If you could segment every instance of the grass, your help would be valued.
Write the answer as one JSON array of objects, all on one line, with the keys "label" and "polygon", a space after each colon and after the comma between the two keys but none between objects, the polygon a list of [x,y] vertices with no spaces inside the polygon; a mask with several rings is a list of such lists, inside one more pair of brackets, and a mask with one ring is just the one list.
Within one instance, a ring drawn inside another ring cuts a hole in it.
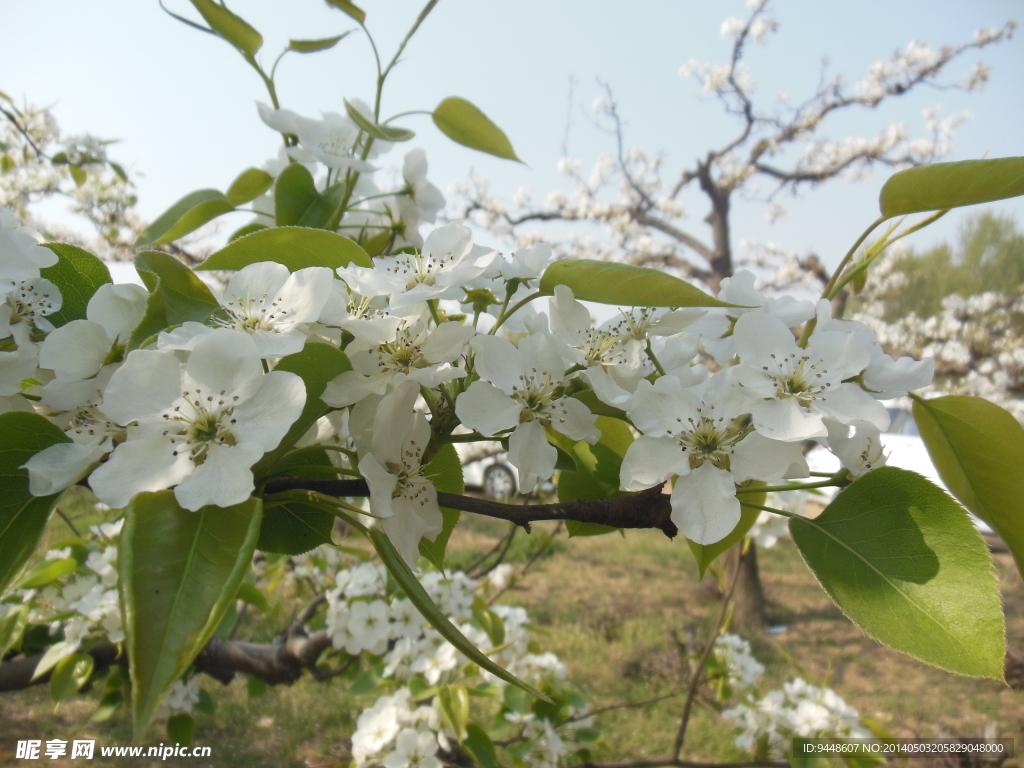
[{"label": "grass", "polygon": [[[533,562],[529,575],[502,600],[528,608],[541,645],[566,661],[571,679],[595,709],[678,693],[685,688],[689,672],[678,647],[702,642],[717,617],[718,591],[713,575],[700,580],[687,548],[655,531],[563,540]],[[897,736],[974,736],[998,734],[1024,741],[1024,695],[1001,683],[952,676],[877,645],[848,622],[823,593],[789,540],[759,554],[771,622],[786,627],[776,634],[746,632],[772,686],[802,674],[809,682],[831,686],[863,716],[877,720]],[[225,686],[204,678],[218,708],[215,717],[198,716],[196,743],[213,747],[210,760],[167,759],[166,763],[219,766],[297,766],[320,768],[349,764],[348,740],[359,712],[373,697],[353,698],[344,679],[317,684],[307,676],[292,686],[280,686],[250,699],[244,679]],[[129,744],[131,731],[123,712],[105,723],[88,723],[95,700],[82,695],[54,707],[44,686],[0,696],[0,765],[11,763],[16,739],[96,738],[99,745]],[[605,743],[597,759],[608,760],[662,756],[670,753],[684,699],[678,695],[653,705],[609,711],[599,717]],[[733,747],[729,723],[705,706],[695,706],[683,756],[693,760],[732,760],[746,757]],[[450,563],[467,565],[489,550],[508,529],[506,524],[468,516],[451,541]],[[1024,647],[1024,585],[1008,554],[995,556],[1004,599],[1010,648]],[[267,638],[288,619],[287,606],[278,606],[272,618],[250,616],[238,636]],[[516,563],[531,559],[543,525],[530,537],[519,532],[510,550]],[[82,499],[67,510],[79,528],[101,521]],[[68,535],[67,525],[55,516],[46,535],[50,544]],[[97,756],[89,766],[126,765],[124,758],[105,762]],[[134,759],[131,765],[158,765],[158,760]],[[153,732],[150,745],[166,740],[164,734]],[[58,759],[47,764],[72,765]]]}]

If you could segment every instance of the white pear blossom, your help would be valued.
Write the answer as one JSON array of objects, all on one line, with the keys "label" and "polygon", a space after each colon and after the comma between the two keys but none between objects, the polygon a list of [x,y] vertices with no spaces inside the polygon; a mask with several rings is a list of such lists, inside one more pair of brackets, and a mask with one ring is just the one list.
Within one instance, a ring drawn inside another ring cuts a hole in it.
[{"label": "white pear blossom", "polygon": [[425,417],[413,409],[420,388],[414,381],[407,381],[396,387],[393,393],[384,397],[378,404],[369,451],[361,455],[358,466],[370,489],[370,511],[382,519],[382,527],[408,564],[413,568],[418,555],[419,541],[424,535],[431,539],[442,530],[443,519],[437,503],[437,492],[426,474],[420,460],[430,438],[430,427]]},{"label": "white pear blossom", "polygon": [[[887,457],[883,450],[881,434],[877,426],[871,423],[858,421],[850,425],[842,424],[832,420],[825,420],[828,447],[854,478],[862,476],[871,470],[885,465]],[[853,434],[849,433],[852,426]]]},{"label": "white pear blossom", "polygon": [[519,471],[519,486],[525,492],[533,491],[538,482],[552,477],[557,457],[556,449],[548,443],[545,428],[551,428],[574,440],[585,440],[594,445],[600,438],[600,432],[595,425],[596,418],[584,404],[570,397],[558,396],[558,389],[566,384],[565,365],[557,344],[549,334],[537,333],[524,338],[517,347],[506,339],[490,336],[478,336],[470,345],[474,351],[476,371],[482,377],[459,396],[455,404],[456,413],[464,425],[487,436],[510,430],[508,459]]},{"label": "white pear blossom", "polygon": [[427,180],[428,163],[425,152],[421,149],[414,149],[406,154],[403,165],[402,173],[406,186],[406,194],[398,196],[399,212],[407,227],[406,234],[407,240],[410,229],[414,230],[420,222],[433,223],[436,219],[437,215],[445,206],[445,198],[437,188]]},{"label": "white pear blossom", "polygon": [[382,760],[385,768],[441,768],[442,762],[435,757],[438,747],[437,740],[433,733],[427,731],[419,732],[410,728],[405,728],[396,736],[395,749]]},{"label": "white pear blossom", "polygon": [[880,429],[888,428],[890,418],[884,407],[860,386],[847,380],[859,375],[870,362],[870,351],[852,334],[834,330],[812,334],[806,349],[801,349],[790,331],[781,320],[765,312],[757,311],[741,315],[735,326],[736,349],[742,363],[734,368],[737,380],[750,397],[749,408],[755,429],[767,437],[787,441],[796,441],[827,435],[823,419],[828,418],[847,424],[860,420],[870,422]]},{"label": "white pear blossom", "polygon": [[672,519],[684,536],[698,544],[710,544],[727,536],[740,520],[740,504],[735,493],[735,485],[751,479],[771,481],[789,477],[805,477],[809,471],[798,446],[766,438],[741,426],[742,417],[749,411],[749,404],[731,379],[731,370],[727,369],[714,375],[699,387],[684,389],[675,377],[663,376],[653,384],[642,382],[626,404],[626,412],[643,435],[630,445],[622,463],[619,480],[624,491],[637,491],[654,486],[676,476],[671,497]]},{"label": "white pear blossom", "polygon": [[207,505],[228,506],[243,502],[253,490],[252,466],[266,452],[276,447],[305,404],[305,387],[301,379],[292,373],[277,371],[264,374],[255,342],[250,335],[227,329],[219,329],[199,341],[184,364],[172,351],[136,350],[129,354],[123,366],[114,373],[104,393],[103,410],[113,421],[130,426],[126,441],[116,448],[108,461],[92,473],[91,485],[98,498],[113,507],[122,508],[136,493],[173,487],[180,506],[193,511]]}]

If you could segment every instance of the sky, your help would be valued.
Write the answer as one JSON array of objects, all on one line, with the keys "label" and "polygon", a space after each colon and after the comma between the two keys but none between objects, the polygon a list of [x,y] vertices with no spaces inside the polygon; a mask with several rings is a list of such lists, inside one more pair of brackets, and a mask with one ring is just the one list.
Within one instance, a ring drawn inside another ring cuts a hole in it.
[{"label": "sky", "polygon": [[[430,160],[430,179],[444,191],[475,171],[506,202],[525,187],[541,202],[551,189],[569,190],[556,168],[564,146],[587,167],[614,149],[613,138],[595,124],[590,107],[605,82],[612,88],[625,122],[625,144],[663,152],[670,172],[677,172],[737,129],[714,101],[701,98],[697,82],[679,77],[680,66],[691,58],[722,63],[731,46],[718,32],[725,17],[746,15],[743,1],[647,0],[627,4],[602,0],[442,0],[410,44],[384,91],[383,114],[435,107],[444,97],[458,95],[475,103],[506,131],[524,165],[471,152],[442,136],[427,116],[410,116],[401,123],[418,134],[406,147],[423,146]],[[173,20],[152,0],[3,0],[4,23],[0,28],[0,89],[18,100],[51,107],[64,131],[120,139],[109,154],[132,172],[138,186],[141,214],[150,220],[191,190],[210,187],[224,189],[245,167],[258,166],[277,152],[279,138],[258,119],[254,102],[268,98],[258,77],[226,43]],[[780,26],[764,46],[753,46],[747,58],[766,105],[781,91],[800,101],[814,90],[824,56],[829,70],[855,82],[874,63],[916,38],[938,45],[968,41],[975,29],[1024,19],[1021,0],[856,0],[775,0],[770,7]],[[872,136],[892,122],[906,122],[915,136],[925,133],[921,109],[940,103],[946,115],[970,111],[951,159],[1021,155],[1024,101],[1019,97],[1024,66],[1024,34],[1015,39],[969,55],[949,72],[955,82],[979,59],[992,68],[991,82],[981,95],[931,89],[910,94],[876,110],[863,110],[826,126],[826,137]],[[877,212],[877,194],[890,171],[880,168],[871,181],[853,184],[832,182],[795,199],[782,199],[790,214],[772,225],[761,202],[737,201],[733,214],[734,241],[772,242],[800,253],[814,252],[833,265]],[[283,106],[307,115],[344,110],[342,98],[372,99],[374,75],[370,50],[362,33],[353,33],[333,50],[313,55],[289,55],[280,63],[277,80]],[[229,6],[264,34],[263,61],[269,65],[288,40],[328,37],[356,27],[353,21],[321,0],[233,0]],[[369,29],[387,60],[421,7],[407,0],[362,0]],[[965,214],[959,211],[915,237],[911,244],[921,248],[954,235]],[[708,238],[703,200],[685,197],[690,232]],[[989,207],[1024,219],[1024,203],[1011,201]],[[187,0],[164,0],[172,11],[197,18]],[[248,220],[238,213],[226,232]],[[387,157],[400,163],[401,150]]]}]

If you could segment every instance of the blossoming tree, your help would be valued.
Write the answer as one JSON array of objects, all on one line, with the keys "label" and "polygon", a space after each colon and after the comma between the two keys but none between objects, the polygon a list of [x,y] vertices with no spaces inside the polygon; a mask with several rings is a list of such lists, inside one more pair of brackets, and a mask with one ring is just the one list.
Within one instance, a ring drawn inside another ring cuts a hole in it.
[{"label": "blossoming tree", "polygon": [[[500,746],[530,765],[589,760],[593,733],[584,701],[558,682],[562,662],[530,643],[524,612],[491,604],[507,573],[476,582],[444,571],[446,545],[463,512],[506,520],[529,531],[535,521],[560,520],[577,536],[649,527],[686,540],[702,572],[745,535],[763,510],[787,517],[797,546],[829,595],[854,622],[875,639],[920,660],[960,674],[1001,678],[1005,645],[1002,610],[987,548],[970,521],[967,508],[993,525],[1019,560],[1024,553],[1019,507],[1024,431],[1006,411],[977,397],[917,398],[932,377],[933,361],[888,357],[864,324],[833,319],[831,302],[900,232],[901,218],[1024,194],[1024,158],[933,165],[896,173],[881,190],[881,214],[853,246],[815,302],[763,297],[742,274],[717,298],[662,270],[605,261],[553,258],[543,243],[500,255],[457,222],[420,234],[444,205],[419,149],[406,153],[399,188],[378,187],[373,161],[415,135],[380,113],[380,92],[406,44],[436,3],[428,3],[389,64],[380,62],[373,106],[354,99],[316,121],[285,109],[258,55],[263,37],[240,17],[212,0],[190,0],[204,22],[185,20],[233,45],[266,83],[272,104],[259,108],[263,122],[283,136],[280,158],[243,172],[227,191],[202,190],[187,195],[137,236],[135,264],[147,287],[114,284],[99,258],[67,243],[43,243],[8,210],[0,211],[0,478],[0,587],[4,592],[0,681],[7,690],[47,677],[55,700],[75,694],[97,671],[127,659],[105,678],[101,709],[128,700],[139,740],[159,715],[180,741],[192,738],[188,709],[201,703],[196,671],[224,680],[242,672],[266,684],[338,676],[361,664],[394,688],[360,716],[352,752],[358,764],[427,765],[468,757],[485,768],[497,765],[495,740],[470,714],[470,697],[492,697],[518,732]],[[759,761],[778,754],[780,734],[861,733],[843,700],[796,681],[769,697],[780,713],[767,731],[756,723],[753,697],[730,709]],[[279,554],[304,556],[304,569],[321,591],[272,645],[237,642],[219,630],[239,599],[259,605],[258,579],[283,578]],[[877,443],[890,418],[879,401],[909,393],[930,451],[958,502],[917,474],[886,466]],[[466,495],[456,443],[502,443],[528,503],[512,504]],[[63,494],[84,485],[111,511],[110,523],[32,560],[48,518]],[[453,96],[430,112],[438,129],[462,145],[510,159],[516,156],[506,135],[471,103]],[[258,216],[194,269],[159,248],[247,204]],[[711,638],[697,667],[746,688],[755,678],[743,641]],[[842,487],[822,516],[811,520],[765,504],[768,492]],[[802,456],[801,440],[824,437],[844,465],[834,476],[813,475]],[[373,548],[332,548],[335,520]],[[289,51],[308,54],[340,43],[341,37],[290,42]],[[596,325],[583,301],[619,307],[619,316]],[[862,240],[895,219],[865,259],[852,259]],[[365,13],[346,0],[330,1],[365,29]],[[674,750],[664,764],[679,764],[692,690]],[[701,345],[715,348],[715,371],[693,361]],[[223,278],[217,295],[199,275]],[[324,629],[309,629],[325,604]]]}]

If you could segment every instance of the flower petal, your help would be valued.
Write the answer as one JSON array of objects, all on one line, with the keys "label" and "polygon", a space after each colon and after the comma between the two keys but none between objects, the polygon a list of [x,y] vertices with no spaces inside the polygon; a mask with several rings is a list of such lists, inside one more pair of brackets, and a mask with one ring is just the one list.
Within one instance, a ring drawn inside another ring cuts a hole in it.
[{"label": "flower petal", "polygon": [[302,379],[294,373],[282,371],[272,371],[262,377],[262,385],[255,395],[238,406],[233,413],[236,422],[231,431],[240,443],[252,443],[260,446],[263,452],[275,449],[302,412],[306,399],[306,390]]},{"label": "flower petal", "polygon": [[495,386],[479,379],[457,398],[455,405],[456,414],[465,426],[487,436],[491,436],[501,431],[513,428],[519,423],[522,407],[520,403],[505,394]]},{"label": "flower petal", "polygon": [[557,458],[557,450],[548,443],[543,425],[536,420],[519,424],[509,439],[508,461],[519,471],[519,486],[522,493],[528,493],[534,490],[540,481],[549,479],[553,474]]},{"label": "flower petal", "polygon": [[726,537],[739,523],[741,515],[740,504],[735,495],[735,486],[731,473],[716,467],[708,461],[685,476],[678,479],[675,483],[671,497],[672,512],[670,517],[685,537],[695,543],[705,545],[714,543]]},{"label": "flower petal", "polygon": [[264,453],[259,445],[250,443],[241,443],[234,446],[214,445],[209,448],[203,463],[196,467],[193,473],[179,483],[175,489],[175,497],[179,506],[194,512],[207,505],[226,507],[241,503],[248,499],[254,488],[251,468]]},{"label": "flower petal", "polygon": [[628,448],[620,469],[620,486],[623,491],[639,491],[662,483],[673,475],[684,475],[690,472],[689,453],[683,450],[679,442],[673,438],[640,436]]},{"label": "flower petal", "polygon": [[178,484],[194,471],[194,466],[187,452],[183,451],[175,455],[175,445],[165,438],[130,440],[118,446],[108,461],[93,471],[90,477],[90,487],[101,501],[113,508],[123,508],[139,492],[164,490]]}]

